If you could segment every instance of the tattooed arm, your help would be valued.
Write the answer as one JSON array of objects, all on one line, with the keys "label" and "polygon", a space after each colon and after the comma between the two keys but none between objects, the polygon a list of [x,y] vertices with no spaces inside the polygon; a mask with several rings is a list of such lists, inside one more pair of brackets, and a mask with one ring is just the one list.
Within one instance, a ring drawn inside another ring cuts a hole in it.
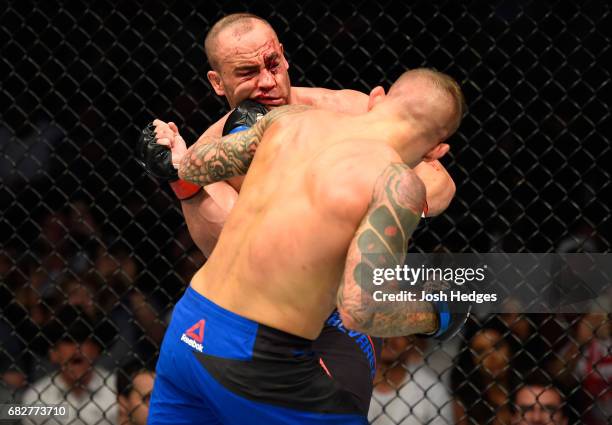
[{"label": "tattooed arm", "polygon": [[409,239],[419,222],[425,199],[425,188],[422,182],[410,168],[403,164],[390,164],[381,175],[375,184],[373,197],[369,207],[349,247],[344,274],[337,296],[337,306],[346,327],[374,336],[383,337],[435,332],[438,326],[437,317],[430,303],[417,301],[409,302],[374,301],[372,293],[376,290],[383,290],[387,293],[393,292],[392,283],[388,282],[379,287],[373,284],[373,269],[378,268],[393,268],[404,263]]},{"label": "tattooed arm", "polygon": [[275,122],[285,116],[302,112],[310,107],[294,105],[275,108],[267,114],[250,129],[220,138],[208,136],[203,136],[193,145],[187,151],[181,159],[178,169],[179,177],[184,180],[205,186],[215,182],[246,174],[248,169],[266,129]]}]

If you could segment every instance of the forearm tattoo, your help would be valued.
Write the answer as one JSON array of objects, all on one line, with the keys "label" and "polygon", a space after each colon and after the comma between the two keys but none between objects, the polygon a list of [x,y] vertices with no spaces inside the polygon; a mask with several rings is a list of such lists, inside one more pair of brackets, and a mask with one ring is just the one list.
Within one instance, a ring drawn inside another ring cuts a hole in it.
[{"label": "forearm tattoo", "polygon": [[[375,302],[372,297],[373,291],[381,288],[373,285],[374,268],[393,268],[398,265],[403,265],[410,237],[418,225],[425,197],[425,188],[419,178],[405,164],[390,164],[375,183],[374,194],[368,212],[362,221],[351,244],[348,255],[344,278],[338,293],[338,305],[351,315],[360,328],[372,335],[381,336],[407,335],[430,329],[436,325],[431,323],[435,318],[429,303],[416,302]],[[388,293],[393,292],[393,283],[386,282],[383,289]]]},{"label": "forearm tattoo", "polygon": [[205,137],[191,147],[185,155],[179,167],[179,176],[184,180],[203,185],[231,178],[231,177],[246,174],[263,133],[256,127],[222,138]]},{"label": "forearm tattoo", "polygon": [[273,109],[250,129],[220,138],[208,136],[202,138],[187,150],[179,166],[179,178],[198,184],[205,185],[237,176],[246,174],[253,158],[266,130],[275,122],[285,116],[302,112],[309,108],[305,106],[289,105]]}]

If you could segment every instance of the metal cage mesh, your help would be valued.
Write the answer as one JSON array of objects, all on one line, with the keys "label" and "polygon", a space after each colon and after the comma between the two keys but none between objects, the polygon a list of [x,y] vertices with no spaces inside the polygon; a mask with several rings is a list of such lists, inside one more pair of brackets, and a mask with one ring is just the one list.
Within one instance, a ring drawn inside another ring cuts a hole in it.
[{"label": "metal cage mesh", "polygon": [[[186,140],[192,142],[228,108],[207,84],[203,40],[212,23],[229,12],[248,11],[269,19],[285,48],[293,85],[356,89],[367,93],[378,83],[386,87],[406,68],[428,66],[448,73],[461,82],[470,108],[444,162],[457,185],[457,196],[446,213],[419,227],[413,245],[423,252],[609,252],[611,243],[610,110],[604,94],[610,92],[610,3],[602,1],[399,2],[204,2],[197,6],[184,2],[71,2],[4,1],[0,16],[1,111],[0,200],[2,206],[0,268],[0,402],[42,395],[36,384],[55,373],[58,361],[48,350],[57,340],[92,335],[102,350],[67,358],[89,364],[95,357],[94,375],[107,390],[108,405],[92,401],[74,407],[82,413],[74,423],[89,423],[91,416],[114,422],[119,409],[116,398],[133,364],[143,368],[154,365],[169,314],[193,272],[204,262],[187,233],[179,206],[168,188],[142,173],[132,153],[141,128],[154,117],[176,122]],[[441,347],[412,338],[387,340],[370,419],[375,423],[505,423],[513,413],[514,383],[543,370],[564,390],[564,406],[571,423],[604,424],[612,418],[610,373],[610,318],[598,315],[496,315],[474,318],[460,337]]]}]

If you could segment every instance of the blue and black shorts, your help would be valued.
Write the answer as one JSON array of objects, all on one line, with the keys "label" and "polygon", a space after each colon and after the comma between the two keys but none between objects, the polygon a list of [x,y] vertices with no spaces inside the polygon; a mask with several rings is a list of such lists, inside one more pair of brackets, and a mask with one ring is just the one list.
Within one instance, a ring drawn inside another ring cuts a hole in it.
[{"label": "blue and black shorts", "polygon": [[320,358],[313,348],[313,342],[257,323],[226,310],[213,303],[189,287],[176,306],[162,345],[149,414],[148,424],[241,424],[256,423],[281,424],[367,424],[362,401],[351,391],[347,390],[322,367]]}]

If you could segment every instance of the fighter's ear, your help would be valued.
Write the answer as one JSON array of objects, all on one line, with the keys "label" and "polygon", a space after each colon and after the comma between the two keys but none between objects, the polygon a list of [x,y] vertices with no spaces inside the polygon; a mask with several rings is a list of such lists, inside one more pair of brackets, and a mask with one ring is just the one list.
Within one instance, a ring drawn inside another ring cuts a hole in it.
[{"label": "fighter's ear", "polygon": [[224,86],[221,78],[218,72],[214,71],[215,70],[211,70],[207,72],[207,77],[213,88],[215,92],[218,96],[225,96]]},{"label": "fighter's ear", "polygon": [[450,147],[448,144],[444,143],[440,143],[433,148],[423,157],[423,161],[430,162],[438,159],[444,156],[449,151]]},{"label": "fighter's ear", "polygon": [[285,68],[285,69],[289,69],[289,64],[284,54],[284,48],[282,44],[280,43],[279,42],[280,47],[283,64]]},{"label": "fighter's ear", "polygon": [[370,110],[386,96],[384,88],[381,86],[376,86],[370,93],[368,103],[368,111]]}]

